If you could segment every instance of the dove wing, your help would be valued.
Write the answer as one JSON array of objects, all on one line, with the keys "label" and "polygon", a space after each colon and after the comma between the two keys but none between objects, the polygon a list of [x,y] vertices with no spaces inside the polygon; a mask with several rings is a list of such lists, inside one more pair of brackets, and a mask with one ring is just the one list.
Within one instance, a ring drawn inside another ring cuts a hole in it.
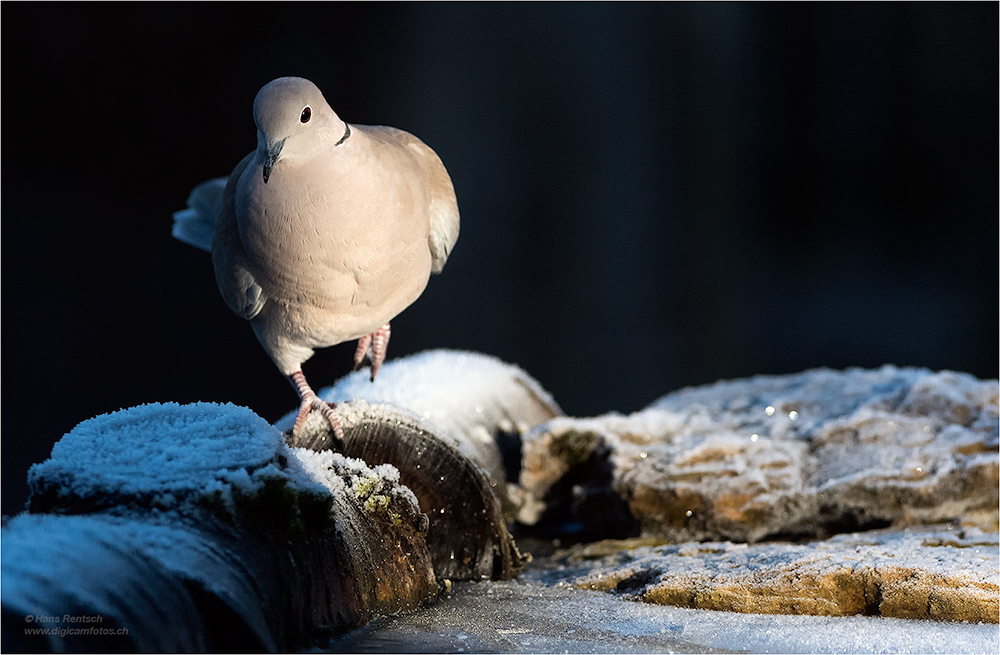
[{"label": "dove wing", "polygon": [[248,320],[252,319],[259,313],[267,298],[260,286],[246,267],[246,256],[237,227],[235,205],[235,194],[237,182],[242,174],[254,157],[254,153],[250,153],[237,165],[226,184],[222,198],[221,208],[212,241],[212,255],[217,285],[228,307],[237,315]]},{"label": "dove wing", "polygon": [[459,235],[460,222],[458,205],[451,178],[437,154],[431,149],[418,140],[419,145],[425,149],[430,177],[431,191],[429,244],[432,256],[432,272],[440,273]]},{"label": "dove wing", "polygon": [[417,150],[422,156],[422,162],[429,176],[430,194],[428,243],[432,257],[432,273],[440,273],[458,237],[460,222],[458,204],[451,179],[439,156],[417,137],[403,130],[385,126],[379,126],[374,129],[383,131],[398,140],[401,144]]}]

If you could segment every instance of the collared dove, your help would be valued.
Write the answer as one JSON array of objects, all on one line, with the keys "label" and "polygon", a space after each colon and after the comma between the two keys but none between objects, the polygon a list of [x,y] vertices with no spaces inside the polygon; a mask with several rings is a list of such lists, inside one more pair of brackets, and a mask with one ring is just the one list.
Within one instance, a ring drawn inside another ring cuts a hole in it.
[{"label": "collared dove", "polygon": [[431,273],[440,273],[459,233],[459,211],[450,177],[436,153],[413,135],[391,127],[346,124],[328,105],[319,89],[310,80],[283,76],[265,85],[254,99],[253,114],[257,129],[257,148],[238,164],[228,179],[213,179],[192,190],[187,209],[174,213],[174,237],[211,252],[218,287],[229,309],[249,321],[263,348],[299,394],[301,405],[292,431],[298,435],[311,409],[320,410],[342,440],[341,424],[332,406],[319,399],[306,382],[301,365],[318,349],[358,338],[355,368],[370,356],[372,382],[385,358],[391,320],[422,294]]}]

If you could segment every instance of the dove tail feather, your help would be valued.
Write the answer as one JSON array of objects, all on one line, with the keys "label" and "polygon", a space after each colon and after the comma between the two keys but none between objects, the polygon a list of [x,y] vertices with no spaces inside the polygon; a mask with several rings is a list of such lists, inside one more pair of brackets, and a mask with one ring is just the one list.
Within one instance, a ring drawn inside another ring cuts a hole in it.
[{"label": "dove tail feather", "polygon": [[188,208],[173,213],[173,221],[172,236],[183,242],[206,251],[211,251],[214,231],[221,210],[222,200],[227,178],[217,178],[200,184],[191,193],[187,201]]}]

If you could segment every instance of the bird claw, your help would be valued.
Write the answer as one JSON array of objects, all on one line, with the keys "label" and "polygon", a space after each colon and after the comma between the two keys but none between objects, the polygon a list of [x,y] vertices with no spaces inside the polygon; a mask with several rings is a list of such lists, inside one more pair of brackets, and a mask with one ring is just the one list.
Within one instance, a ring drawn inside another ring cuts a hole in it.
[{"label": "bird claw", "polygon": [[367,356],[371,363],[371,381],[373,382],[386,357],[387,347],[391,333],[390,324],[386,323],[374,332],[363,336],[359,338],[354,360],[354,370],[358,370],[362,365]]},{"label": "bird claw", "polygon": [[292,430],[293,436],[299,436],[311,411],[316,409],[326,418],[333,430],[338,451],[344,452],[344,435],[339,416],[335,409],[335,404],[328,403],[319,398],[306,382],[304,376],[300,370],[288,376],[299,395],[301,400],[299,409]]},{"label": "bird claw", "polygon": [[327,420],[330,424],[339,443],[340,448],[342,451],[344,440],[344,435],[340,420],[334,406],[313,395],[312,397],[303,398],[293,428],[293,436],[299,436],[304,426],[309,414],[312,410],[318,410]]},{"label": "bird claw", "polygon": [[353,370],[359,370],[368,354],[372,340],[372,334],[367,334],[359,338],[357,348],[354,357],[354,365]]}]

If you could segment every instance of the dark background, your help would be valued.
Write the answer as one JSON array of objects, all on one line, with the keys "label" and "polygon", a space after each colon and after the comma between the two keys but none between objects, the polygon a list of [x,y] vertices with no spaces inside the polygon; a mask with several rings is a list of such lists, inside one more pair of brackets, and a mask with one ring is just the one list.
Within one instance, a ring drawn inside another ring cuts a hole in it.
[{"label": "dark background", "polygon": [[[274,77],[297,74],[314,80],[345,121],[401,126],[437,150],[453,177],[462,214],[461,236],[446,268],[416,303],[394,321],[390,358],[438,347],[476,349],[522,365],[574,416],[637,410],[676,387],[763,373],[790,373],[813,367],[912,365],[998,376],[998,4],[513,4],[52,5],[3,3],[3,136],[3,513],[20,511],[26,497],[25,473],[61,435],[91,416],[146,402],[232,401],[273,420],[296,406],[293,391],[264,354],[246,323],[229,312],[215,288],[209,255],[170,238],[171,216],[199,181],[226,174],[256,144],[250,106],[258,88]],[[315,387],[327,386],[349,370],[353,343],[319,352],[304,368]]]}]

